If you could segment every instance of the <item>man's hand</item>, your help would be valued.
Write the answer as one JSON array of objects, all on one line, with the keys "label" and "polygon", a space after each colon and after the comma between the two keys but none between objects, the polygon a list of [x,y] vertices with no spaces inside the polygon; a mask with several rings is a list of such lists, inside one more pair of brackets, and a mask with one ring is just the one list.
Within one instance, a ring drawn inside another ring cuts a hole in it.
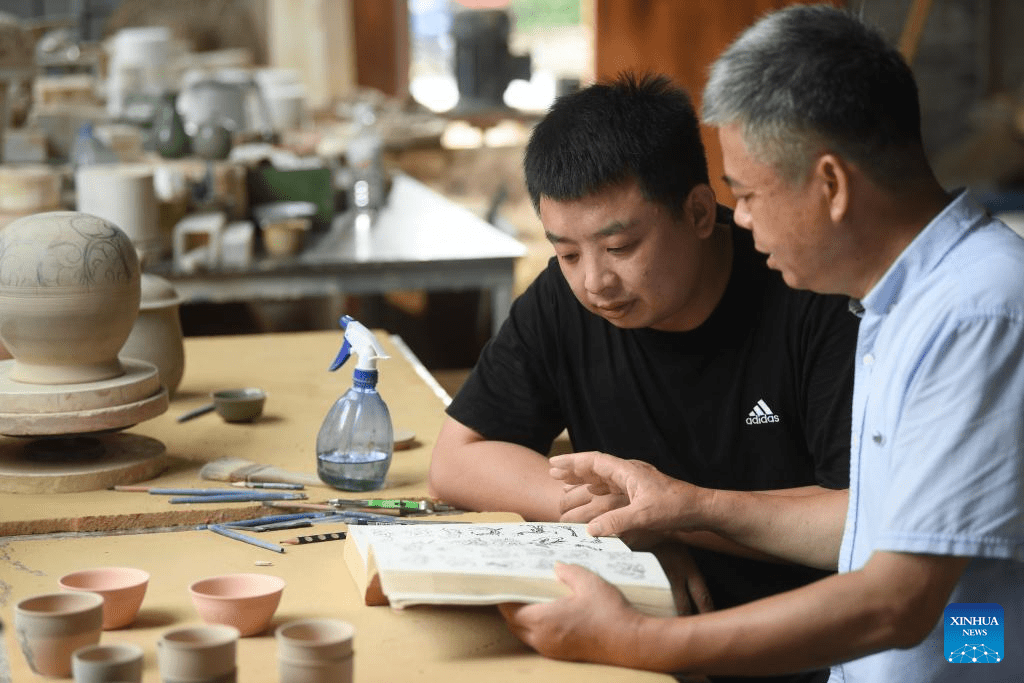
[{"label": "man's hand", "polygon": [[677,611],[680,616],[709,612],[714,609],[712,598],[703,576],[686,546],[682,543],[668,542],[656,546],[652,550],[662,566],[670,582]]},{"label": "man's hand", "polygon": [[[555,456],[550,459],[551,475],[569,485],[583,485],[592,497],[599,497],[605,501],[606,510],[591,517],[588,528],[594,536],[621,535],[632,530],[663,531],[692,530],[700,509],[711,492],[665,475],[648,463],[634,460],[625,460],[600,452],[582,452]],[[576,507],[582,510],[594,505],[593,501]],[[573,492],[574,500],[581,500],[584,494]]]},{"label": "man's hand", "polygon": [[610,493],[602,495],[593,494],[587,485],[565,484],[560,502],[561,522],[572,523],[586,523],[603,513],[612,510],[629,505],[629,500],[626,495],[619,493]]},{"label": "man's hand", "polygon": [[612,585],[588,570],[577,565],[556,564],[555,571],[558,578],[572,590],[572,595],[549,603],[533,604],[507,603],[498,606],[511,630],[519,639],[540,653],[551,658],[576,661],[586,661],[620,665],[629,661],[628,652],[622,652],[623,644],[635,640],[624,636],[633,634],[645,617],[630,606],[621,593]]}]

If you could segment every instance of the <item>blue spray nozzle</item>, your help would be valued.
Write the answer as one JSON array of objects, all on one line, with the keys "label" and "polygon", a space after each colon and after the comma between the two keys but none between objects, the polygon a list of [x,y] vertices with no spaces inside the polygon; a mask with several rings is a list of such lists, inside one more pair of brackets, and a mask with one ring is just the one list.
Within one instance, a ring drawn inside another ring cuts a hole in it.
[{"label": "blue spray nozzle", "polygon": [[354,351],[358,354],[360,360],[358,368],[365,370],[376,370],[376,359],[381,358],[388,358],[371,331],[347,314],[339,318],[339,324],[345,332],[344,342],[336,358],[329,368],[330,371],[335,371],[343,365]]},{"label": "blue spray nozzle", "polygon": [[328,371],[335,371],[343,365],[347,361],[351,354],[351,344],[346,338],[336,358],[330,366]]}]

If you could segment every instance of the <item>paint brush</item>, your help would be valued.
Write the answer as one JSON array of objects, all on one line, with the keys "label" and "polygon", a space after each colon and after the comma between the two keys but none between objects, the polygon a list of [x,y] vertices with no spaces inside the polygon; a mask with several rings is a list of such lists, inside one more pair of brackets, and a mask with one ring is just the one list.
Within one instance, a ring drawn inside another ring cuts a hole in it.
[{"label": "paint brush", "polygon": [[241,458],[225,457],[206,463],[200,470],[200,476],[204,479],[209,480],[233,482],[239,481],[246,482],[270,482],[300,484],[307,486],[326,486],[317,475],[300,472],[295,472],[269,465],[255,463]]}]

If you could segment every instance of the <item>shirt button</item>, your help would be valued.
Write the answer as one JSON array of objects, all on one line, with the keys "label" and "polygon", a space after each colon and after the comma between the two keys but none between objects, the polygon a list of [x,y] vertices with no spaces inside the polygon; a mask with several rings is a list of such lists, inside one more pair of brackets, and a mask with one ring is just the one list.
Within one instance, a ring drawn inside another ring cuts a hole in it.
[{"label": "shirt button", "polygon": [[873,354],[869,353],[864,355],[863,359],[863,363],[868,366],[872,365],[875,359]]},{"label": "shirt button", "polygon": [[872,440],[877,444],[880,445],[884,444],[885,440],[883,434],[879,432],[875,432],[872,436]]}]

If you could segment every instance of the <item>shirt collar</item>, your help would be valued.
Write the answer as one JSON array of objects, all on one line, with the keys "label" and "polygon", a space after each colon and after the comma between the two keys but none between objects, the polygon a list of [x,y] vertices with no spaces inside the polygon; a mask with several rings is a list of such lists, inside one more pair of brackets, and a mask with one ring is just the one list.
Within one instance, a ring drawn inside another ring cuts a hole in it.
[{"label": "shirt collar", "polygon": [[876,314],[884,314],[898,302],[906,283],[914,281],[931,272],[942,260],[949,251],[970,230],[988,214],[969,191],[963,190],[948,205],[925,226],[890,266],[884,275],[861,300],[851,299],[850,310],[859,316],[866,311]]}]

